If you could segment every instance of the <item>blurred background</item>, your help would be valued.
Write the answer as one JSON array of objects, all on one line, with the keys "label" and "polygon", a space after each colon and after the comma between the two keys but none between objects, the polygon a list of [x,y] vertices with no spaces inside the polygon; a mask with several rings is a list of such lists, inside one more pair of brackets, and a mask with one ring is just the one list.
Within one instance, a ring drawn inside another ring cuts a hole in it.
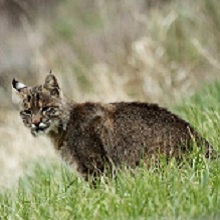
[{"label": "blurred background", "polygon": [[219,79],[220,67],[220,0],[200,0],[196,1],[186,0],[113,0],[109,1],[95,0],[0,0],[0,138],[0,185],[7,185],[22,174],[23,167],[40,156],[57,160],[48,140],[41,138],[35,140],[23,126],[17,112],[17,106],[12,105],[11,96],[11,81],[13,77],[22,81],[29,85],[40,83],[51,69],[58,78],[66,96],[80,102],[88,100],[109,102],[122,100],[127,101],[137,100],[160,103],[160,105],[168,107],[177,103],[181,102],[182,98],[189,97],[205,83]]}]

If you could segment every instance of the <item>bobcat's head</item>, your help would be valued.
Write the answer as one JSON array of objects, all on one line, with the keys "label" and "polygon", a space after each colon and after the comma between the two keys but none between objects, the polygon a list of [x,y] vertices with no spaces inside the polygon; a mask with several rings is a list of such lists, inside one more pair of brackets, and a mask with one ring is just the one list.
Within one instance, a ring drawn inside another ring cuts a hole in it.
[{"label": "bobcat's head", "polygon": [[31,130],[32,135],[36,136],[39,134],[46,134],[52,131],[58,131],[59,127],[62,126],[63,101],[61,96],[61,92],[57,80],[54,75],[50,74],[45,78],[45,84],[33,87],[29,87],[18,81],[13,78],[12,86],[16,93],[20,99],[20,115],[22,119],[25,126]]}]

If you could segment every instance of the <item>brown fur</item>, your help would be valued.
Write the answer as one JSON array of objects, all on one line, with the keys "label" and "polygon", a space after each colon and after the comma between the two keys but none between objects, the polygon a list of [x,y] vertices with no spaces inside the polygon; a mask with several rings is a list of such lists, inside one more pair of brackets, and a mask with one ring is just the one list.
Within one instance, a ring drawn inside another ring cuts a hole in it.
[{"label": "brown fur", "polygon": [[[52,119],[57,122],[56,126],[49,130],[47,134],[50,138],[55,148],[68,163],[73,164],[80,173],[87,179],[91,175],[98,176],[104,172],[105,167],[112,169],[123,165],[130,167],[135,167],[139,165],[142,158],[147,164],[152,157],[161,154],[168,158],[173,157],[179,159],[185,154],[191,152],[195,141],[199,148],[204,149],[206,157],[212,157],[213,149],[208,142],[204,139],[185,121],[176,115],[163,108],[155,104],[135,102],[128,103],[124,102],[106,104],[100,103],[75,103],[64,100],[60,95],[60,91],[57,81],[53,75],[54,81],[50,82],[50,86],[43,86],[31,88],[24,87],[26,95],[22,94],[23,105],[28,96],[28,91],[32,95],[28,103],[25,108],[29,108],[34,112],[29,118],[28,122],[24,122],[27,127],[31,127],[28,123],[33,123],[37,115],[41,114],[42,120],[45,124],[47,122],[41,109],[49,103],[57,108],[56,116]],[[17,81],[13,81],[13,87],[16,89]],[[21,93],[21,88],[16,90]],[[48,84],[48,79],[44,82]]]}]

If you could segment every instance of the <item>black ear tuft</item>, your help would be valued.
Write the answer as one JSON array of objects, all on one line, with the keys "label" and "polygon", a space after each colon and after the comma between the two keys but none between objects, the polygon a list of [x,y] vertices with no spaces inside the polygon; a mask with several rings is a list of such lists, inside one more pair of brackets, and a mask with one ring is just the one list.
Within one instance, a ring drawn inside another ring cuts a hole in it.
[{"label": "black ear tuft", "polygon": [[12,83],[12,87],[15,88],[16,88],[16,84],[19,82],[17,81],[13,78]]}]

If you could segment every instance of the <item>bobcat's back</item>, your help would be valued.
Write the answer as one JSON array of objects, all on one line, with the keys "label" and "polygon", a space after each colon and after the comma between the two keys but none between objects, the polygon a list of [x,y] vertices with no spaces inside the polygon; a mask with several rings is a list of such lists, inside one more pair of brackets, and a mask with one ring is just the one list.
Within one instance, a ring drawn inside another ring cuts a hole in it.
[{"label": "bobcat's back", "polygon": [[[181,158],[183,154],[191,151],[195,140],[199,147],[204,147],[207,158],[213,149],[207,141],[202,138],[188,123],[165,109],[153,104],[133,102],[134,103],[116,103],[106,104],[94,103],[72,104],[70,116],[64,136],[66,145],[64,149],[68,148],[68,152],[72,155],[72,160],[77,162],[78,170],[82,173],[86,174],[90,173],[103,172],[105,163],[117,165],[125,164],[130,167],[138,166],[142,158],[147,162],[151,159],[152,155],[162,154],[169,157]],[[63,148],[62,143],[60,147],[59,149]]]}]

